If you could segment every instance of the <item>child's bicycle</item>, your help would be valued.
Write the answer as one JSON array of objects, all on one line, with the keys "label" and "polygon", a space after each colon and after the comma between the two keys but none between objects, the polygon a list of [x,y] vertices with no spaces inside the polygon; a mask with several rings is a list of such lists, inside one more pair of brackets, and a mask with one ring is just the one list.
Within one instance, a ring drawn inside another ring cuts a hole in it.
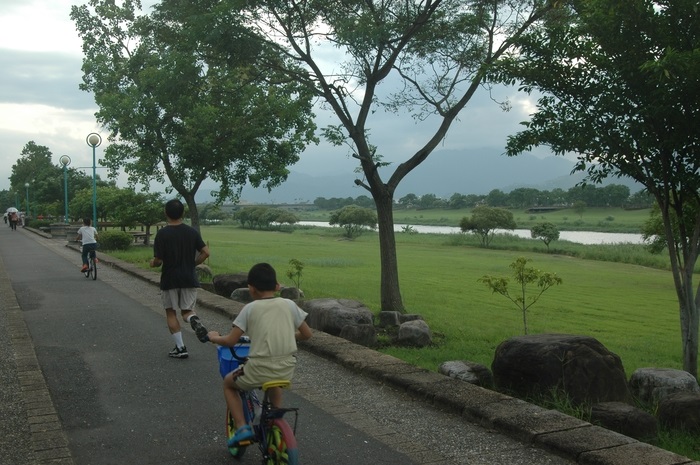
[{"label": "child's bicycle", "polygon": [[[265,383],[261,390],[240,391],[246,423],[253,426],[254,436],[251,440],[243,441],[235,446],[229,447],[229,451],[233,457],[238,458],[242,457],[248,445],[256,442],[261,453],[263,465],[298,465],[298,452],[295,436],[298,413],[298,408],[275,408],[269,401],[268,389],[275,387],[288,388],[292,383],[288,380],[278,380]],[[233,348],[218,346],[217,349],[221,376],[224,377],[246,360],[250,346],[250,339],[246,336],[242,336],[238,344]],[[237,429],[230,411],[226,409],[226,434],[227,441],[234,436]],[[294,423],[292,428],[283,417],[290,412],[294,412]],[[262,393],[262,401],[259,400]]]},{"label": "child's bicycle", "polygon": [[86,278],[92,277],[93,280],[96,280],[97,276],[97,265],[98,261],[96,257],[96,253],[97,243],[94,249],[88,252],[88,268],[85,270],[83,272]]}]

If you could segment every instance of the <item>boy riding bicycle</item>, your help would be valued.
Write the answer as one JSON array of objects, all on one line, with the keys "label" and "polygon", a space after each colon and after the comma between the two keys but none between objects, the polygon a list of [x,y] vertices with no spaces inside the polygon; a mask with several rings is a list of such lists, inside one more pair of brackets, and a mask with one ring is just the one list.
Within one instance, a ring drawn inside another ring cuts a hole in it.
[{"label": "boy riding bicycle", "polygon": [[91,224],[91,219],[87,217],[83,219],[83,225],[77,232],[76,241],[81,241],[82,245],[82,251],[81,255],[82,261],[82,265],[81,272],[85,272],[88,268],[88,253],[96,250],[98,234],[96,229]]},{"label": "boy riding bicycle", "polygon": [[[209,341],[223,346],[232,347],[236,345],[243,334],[247,334],[251,340],[248,361],[224,377],[224,395],[228,406],[236,425],[241,425],[229,442],[229,447],[254,436],[251,426],[245,423],[242,403],[238,391],[259,388],[266,382],[281,379],[292,380],[296,362],[295,353],[297,349],[296,340],[307,340],[313,335],[305,320],[307,313],[300,309],[293,301],[274,296],[279,289],[275,271],[272,266],[266,263],[260,263],[253,266],[249,272],[247,281],[250,294],[254,301],[246,305],[235,319],[230,333],[224,336],[215,331],[208,332]],[[282,388],[271,388],[269,392],[270,400],[273,406],[279,408],[282,403]]]}]

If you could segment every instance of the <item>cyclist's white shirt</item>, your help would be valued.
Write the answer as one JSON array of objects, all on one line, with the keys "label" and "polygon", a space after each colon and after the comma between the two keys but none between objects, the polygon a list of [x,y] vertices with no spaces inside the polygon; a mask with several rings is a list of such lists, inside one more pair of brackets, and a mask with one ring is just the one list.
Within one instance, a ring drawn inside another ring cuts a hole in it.
[{"label": "cyclist's white shirt", "polygon": [[81,236],[81,242],[83,245],[96,243],[96,238],[97,232],[95,228],[91,226],[81,226],[78,231],[77,234]]}]

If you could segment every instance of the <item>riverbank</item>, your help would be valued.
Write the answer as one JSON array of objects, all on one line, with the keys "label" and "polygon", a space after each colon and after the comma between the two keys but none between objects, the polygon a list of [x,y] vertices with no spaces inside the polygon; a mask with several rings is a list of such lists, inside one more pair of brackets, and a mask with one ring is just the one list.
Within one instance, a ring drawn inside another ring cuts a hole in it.
[{"label": "riverbank", "polygon": [[[586,208],[581,213],[568,208],[545,213],[529,213],[521,209],[511,209],[518,229],[531,229],[533,225],[543,222],[550,222],[556,225],[560,231],[591,231],[598,232],[639,234],[642,226],[649,218],[650,209],[626,210],[622,208],[608,207],[610,208]],[[471,209],[395,209],[394,214],[394,224],[458,227],[461,218],[471,216]],[[293,212],[301,221],[318,221],[327,222],[331,212],[329,210],[311,209]]]},{"label": "riverbank", "polygon": [[[641,234],[603,232],[591,231],[561,231],[559,240],[588,245],[607,244],[644,244],[644,240]],[[421,225],[394,224],[394,232],[406,232],[422,234],[462,234],[460,227],[446,226]],[[526,229],[502,230],[496,229],[493,234],[504,235],[512,235],[520,238],[531,239],[531,231]],[[324,227],[328,228],[332,227],[329,223],[316,221],[301,221],[296,224],[300,226]]]}]

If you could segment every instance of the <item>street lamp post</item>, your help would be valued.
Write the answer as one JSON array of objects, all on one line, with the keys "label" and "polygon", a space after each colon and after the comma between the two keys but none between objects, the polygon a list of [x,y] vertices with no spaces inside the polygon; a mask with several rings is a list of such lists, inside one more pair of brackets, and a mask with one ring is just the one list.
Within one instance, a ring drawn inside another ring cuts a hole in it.
[{"label": "street lamp post", "polygon": [[64,201],[65,213],[64,220],[66,224],[69,223],[68,195],[67,186],[67,166],[71,163],[71,159],[68,155],[64,155],[60,157],[60,162],[63,166],[64,176]]},{"label": "street lamp post", "polygon": [[26,226],[26,223],[28,219],[30,209],[29,206],[29,195],[28,190],[29,186],[29,182],[25,182],[26,198],[26,206],[25,219],[22,226]]},{"label": "street lamp post", "polygon": [[95,151],[96,147],[100,145],[102,141],[101,136],[96,133],[90,133],[86,139],[87,144],[92,147],[93,157],[93,200],[92,198],[93,206],[93,222],[92,226],[96,228],[97,227],[96,210],[96,158]]}]

